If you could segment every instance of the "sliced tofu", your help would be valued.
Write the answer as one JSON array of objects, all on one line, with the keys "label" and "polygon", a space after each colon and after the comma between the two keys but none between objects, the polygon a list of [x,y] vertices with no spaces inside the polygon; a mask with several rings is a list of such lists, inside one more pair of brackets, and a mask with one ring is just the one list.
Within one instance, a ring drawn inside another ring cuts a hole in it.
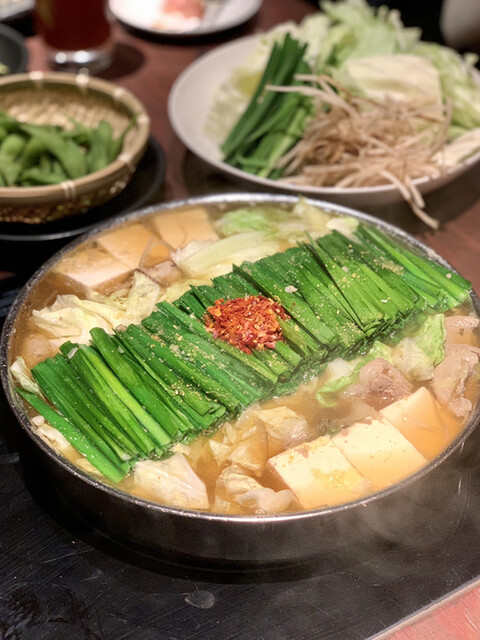
[{"label": "sliced tofu", "polygon": [[65,277],[68,283],[85,292],[92,290],[103,292],[107,292],[123,282],[131,275],[132,269],[112,255],[97,248],[87,248],[67,256],[56,265],[55,272]]},{"label": "sliced tofu", "polygon": [[432,459],[446,447],[452,436],[449,426],[444,419],[439,406],[433,395],[424,387],[422,387],[409,396],[401,399],[384,408],[380,413],[398,429],[425,458]]},{"label": "sliced tofu", "polygon": [[199,207],[183,210],[185,211],[171,212],[165,212],[160,214],[153,219],[153,224],[156,231],[163,240],[174,249],[183,247],[191,241],[206,241],[210,240],[214,241],[218,239],[218,235],[212,225],[206,210]]},{"label": "sliced tofu", "polygon": [[361,475],[367,478],[376,490],[392,484],[420,469],[426,462],[425,458],[385,417],[381,419],[369,419],[354,424],[344,429],[333,437],[332,441]]},{"label": "sliced tofu", "polygon": [[160,242],[160,238],[140,223],[136,223],[102,234],[97,240],[97,245],[132,269],[140,266],[149,267],[153,265],[166,260],[169,256],[169,249],[165,244]]},{"label": "sliced tofu", "polygon": [[313,441],[299,445],[270,458],[267,465],[295,495],[302,507],[308,509],[334,505],[350,501],[358,498],[371,490],[371,486],[348,461],[338,448],[334,446],[329,436],[321,436]]}]

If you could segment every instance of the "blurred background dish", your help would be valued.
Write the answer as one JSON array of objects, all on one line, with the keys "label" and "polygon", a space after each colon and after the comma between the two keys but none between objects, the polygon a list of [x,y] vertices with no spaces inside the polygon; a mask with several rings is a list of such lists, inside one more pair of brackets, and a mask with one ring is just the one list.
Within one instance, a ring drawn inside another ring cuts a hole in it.
[{"label": "blurred background dish", "polygon": [[[27,68],[29,55],[22,36],[14,29],[4,24],[0,24],[0,77],[4,75],[24,72]],[[1,12],[1,4],[0,9]]]},{"label": "blurred background dish", "polygon": [[142,11],[138,11],[138,3],[131,0],[110,0],[110,9],[116,17],[127,26],[154,34],[161,35],[190,36],[206,35],[230,29],[242,24],[254,16],[261,6],[261,0],[209,0],[186,3],[185,7],[175,6],[181,4],[172,0],[161,2],[157,0],[142,0]]},{"label": "blurred background dish", "polygon": [[[213,95],[220,85],[228,79],[234,69],[242,65],[261,36],[255,35],[238,39],[220,46],[202,56],[183,71],[176,80],[169,95],[168,112],[171,124],[177,135],[188,149],[210,165],[240,181],[256,184],[263,189],[305,194],[348,206],[361,208],[386,205],[401,202],[402,196],[399,190],[391,184],[367,187],[354,187],[346,188],[306,186],[260,177],[234,167],[223,161],[219,144],[207,134],[207,119],[213,103]],[[415,179],[413,182],[421,194],[426,194],[451,182],[480,161],[480,152],[476,152],[467,159],[439,177]]]},{"label": "blurred background dish", "polygon": [[24,16],[28,14],[33,8],[34,4],[34,0],[0,0],[0,20],[11,20],[19,18]]},{"label": "blurred background dish", "polygon": [[35,186],[0,186],[0,221],[6,222],[38,224],[86,212],[107,202],[125,188],[135,171],[138,163],[145,152],[150,132],[150,119],[143,105],[129,91],[110,82],[80,74],[32,72],[28,74],[13,75],[0,79],[0,110],[22,122],[53,125],[71,129],[75,126],[95,128],[103,121],[112,130],[114,139],[119,141],[126,131],[120,151],[99,168],[78,177],[71,175],[60,183]]}]

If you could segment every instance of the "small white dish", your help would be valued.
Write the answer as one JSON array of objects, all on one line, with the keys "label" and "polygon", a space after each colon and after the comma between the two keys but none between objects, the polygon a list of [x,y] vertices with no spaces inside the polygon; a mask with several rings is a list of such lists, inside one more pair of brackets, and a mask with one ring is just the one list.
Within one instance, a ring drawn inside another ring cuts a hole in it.
[{"label": "small white dish", "polygon": [[[212,103],[215,90],[229,77],[233,70],[243,64],[260,36],[253,35],[238,39],[220,46],[199,58],[182,72],[174,83],[168,99],[168,113],[171,124],[177,135],[186,147],[200,158],[217,169],[241,180],[257,184],[265,188],[308,195],[352,207],[381,206],[402,201],[402,196],[396,187],[389,185],[356,188],[312,187],[295,185],[259,177],[240,170],[222,161],[222,154],[218,143],[208,137],[206,130],[206,124]],[[437,178],[423,178],[412,181],[423,196],[451,182],[466,171],[480,160],[479,151],[451,170]]]},{"label": "small white dish", "polygon": [[194,19],[187,19],[177,24],[170,22],[170,27],[166,26],[168,22],[162,22],[162,13],[159,0],[142,0],[141,11],[136,0],[110,0],[110,9],[117,19],[129,26],[154,34],[172,36],[195,36],[212,34],[233,28],[245,22],[255,15],[261,6],[261,0],[207,0],[205,13],[199,22]]},{"label": "small white dish", "polygon": [[0,20],[5,21],[16,19],[28,13],[33,9],[34,5],[34,0],[0,0]]}]

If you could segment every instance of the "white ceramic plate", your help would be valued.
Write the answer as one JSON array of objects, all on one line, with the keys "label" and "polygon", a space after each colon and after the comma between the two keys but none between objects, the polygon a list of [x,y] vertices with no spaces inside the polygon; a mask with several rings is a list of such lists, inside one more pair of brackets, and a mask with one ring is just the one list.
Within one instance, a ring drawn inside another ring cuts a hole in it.
[{"label": "white ceramic plate", "polygon": [[159,7],[159,0],[140,0],[141,4],[140,10],[138,0],[110,0],[110,8],[113,14],[122,22],[132,27],[155,34],[162,35],[191,36],[206,35],[230,29],[247,21],[257,12],[262,4],[261,0],[207,0],[207,5],[205,13],[199,24],[194,22],[185,22],[181,25],[176,26],[172,24],[170,28],[160,25],[162,18],[162,13]]},{"label": "white ceramic plate", "polygon": [[0,20],[9,20],[14,19],[32,10],[34,5],[34,0],[0,0]]},{"label": "white ceramic plate", "polygon": [[[222,155],[218,144],[207,136],[205,127],[213,99],[213,94],[217,87],[228,78],[233,69],[242,65],[255,44],[258,36],[248,36],[218,47],[204,55],[188,67],[176,80],[169,95],[168,106],[169,119],[177,135],[187,148],[210,165],[239,179],[246,180],[271,189],[304,194],[353,207],[380,206],[400,201],[402,197],[394,186],[387,185],[357,188],[313,187],[301,187],[254,176],[222,162]],[[452,181],[480,160],[480,151],[441,177],[417,179],[414,183],[422,194],[426,194]]]}]

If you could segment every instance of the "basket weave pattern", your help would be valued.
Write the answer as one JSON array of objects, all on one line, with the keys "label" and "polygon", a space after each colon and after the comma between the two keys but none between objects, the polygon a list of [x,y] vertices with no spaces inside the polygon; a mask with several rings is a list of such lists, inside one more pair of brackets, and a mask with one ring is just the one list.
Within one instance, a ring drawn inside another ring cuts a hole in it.
[{"label": "basket weave pattern", "polygon": [[10,205],[1,203],[1,195],[0,198],[0,222],[18,222],[30,224],[35,224],[47,222],[67,217],[67,216],[85,213],[94,207],[102,205],[121,192],[127,185],[134,172],[133,170],[129,171],[126,165],[124,174],[108,186],[97,188],[87,195],[74,196],[72,199],[66,199],[62,202],[57,204],[47,202],[43,203],[39,201],[38,204],[26,204],[24,207],[18,204]]},{"label": "basket weave pattern", "polygon": [[31,187],[0,187],[0,221],[36,224],[83,213],[108,201],[123,190],[130,180],[146,148],[150,127],[150,120],[143,107],[130,93],[113,84],[94,78],[76,76],[69,74],[45,74],[31,73],[0,79],[0,110],[5,111],[21,121],[38,124],[54,124],[68,129],[73,127],[71,119],[90,127],[96,127],[102,119],[111,123],[115,137],[122,132],[135,115],[136,123],[126,136],[121,154],[115,161],[103,169],[78,179],[65,181],[58,185]]}]

